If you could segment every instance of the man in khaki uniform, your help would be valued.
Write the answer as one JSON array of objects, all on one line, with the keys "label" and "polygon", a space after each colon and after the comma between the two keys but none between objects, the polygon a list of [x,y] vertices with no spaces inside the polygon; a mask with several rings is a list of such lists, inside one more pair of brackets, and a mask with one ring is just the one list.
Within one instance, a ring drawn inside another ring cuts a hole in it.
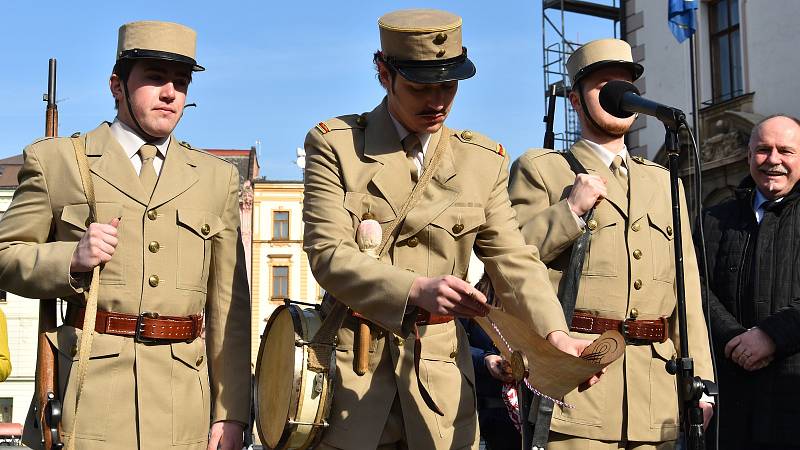
[{"label": "man in khaki uniform", "polygon": [[[507,197],[508,158],[501,145],[475,132],[444,127],[459,81],[474,76],[476,69],[462,46],[460,17],[441,10],[402,10],[380,17],[381,50],[373,56],[386,97],[372,112],[335,118],[319,123],[306,137],[305,199],[304,203],[305,247],[315,277],[327,291],[372,323],[369,368],[362,377],[353,372],[356,319],[348,318],[338,333],[337,369],[332,410],[320,449],[466,449],[478,447],[473,370],[467,337],[452,316],[469,317],[486,314],[486,299],[464,281],[473,246],[485,265],[504,308],[531,324],[532,331],[544,336],[561,349],[576,355],[588,342],[569,338],[561,310],[535,247],[524,244]],[[378,261],[360,251],[354,236],[361,220],[374,219],[386,230],[427,169],[434,172],[420,199],[390,239],[388,252]],[[420,335],[419,374],[414,369],[415,328]],[[438,168],[427,167],[439,150],[442,157]],[[443,414],[437,414],[423,396],[427,393]]]},{"label": "man in khaki uniform", "polygon": [[[572,244],[587,226],[591,233],[590,245],[584,264],[570,335],[590,340],[607,329],[620,329],[620,321],[627,320],[628,344],[624,357],[611,364],[599,383],[583,392],[573,391],[564,398],[574,409],[555,407],[548,449],[673,448],[679,431],[676,379],[665,370],[665,363],[677,355],[678,341],[674,256],[669,174],[664,168],[642,158],[629,156],[623,138],[635,118],[617,119],[601,109],[597,94],[608,80],[633,81],[643,73],[643,67],[632,62],[630,46],[624,41],[607,39],[590,42],[573,53],[566,64],[573,84],[569,99],[580,119],[582,138],[570,150],[589,173],[576,176],[564,157],[553,150],[529,150],[513,165],[509,190],[511,200],[527,242],[540,248],[542,260],[548,265],[551,281],[559,293],[563,289],[561,277],[569,262]],[[701,305],[698,271],[690,233],[684,233],[683,240],[690,355],[694,358],[695,374],[705,379],[713,379],[706,327]],[[682,230],[690,230],[685,201],[681,192]],[[594,218],[584,224],[580,216],[596,204]],[[710,417],[710,405],[702,402],[706,415]],[[596,318],[613,319],[602,324]]]},{"label": "man in khaki uniform", "polygon": [[[238,173],[234,166],[180,142],[171,134],[181,117],[192,72],[203,70],[195,61],[195,31],[181,25],[161,22],[133,22],[120,27],[116,64],[109,84],[119,111],[114,123],[104,123],[80,138],[85,146],[97,201],[97,222],[91,223],[71,138],[40,139],[27,147],[19,187],[0,225],[0,286],[5,290],[33,298],[62,298],[68,302],[65,324],[48,335],[58,353],[59,392],[63,403],[63,440],[76,439],[76,449],[218,449],[241,450],[242,432],[249,415],[249,294],[239,230]],[[72,368],[83,321],[83,294],[93,267],[102,264],[95,335],[79,405],[77,434],[73,434],[75,424],[76,372]],[[40,447],[40,433],[28,417],[25,440],[28,445]],[[205,340],[198,338],[205,323]]]}]

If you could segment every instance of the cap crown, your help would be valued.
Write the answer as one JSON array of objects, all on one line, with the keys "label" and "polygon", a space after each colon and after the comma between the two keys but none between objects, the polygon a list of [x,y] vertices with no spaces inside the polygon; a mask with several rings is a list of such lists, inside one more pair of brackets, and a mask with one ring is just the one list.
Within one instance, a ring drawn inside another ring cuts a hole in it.
[{"label": "cap crown", "polygon": [[611,65],[619,65],[628,66],[632,70],[634,79],[639,78],[643,72],[643,67],[637,63],[633,62],[631,47],[627,42],[617,39],[601,39],[587,43],[571,54],[566,64],[568,73],[573,86],[585,75],[604,66]]},{"label": "cap crown", "polygon": [[[202,67],[196,65],[196,33],[193,29],[177,23],[157,21],[138,21],[125,24],[119,28],[118,43],[116,59],[149,57],[159,59],[168,59],[186,62],[195,66],[195,70],[202,70]],[[146,56],[142,56],[141,50]]]},{"label": "cap crown", "polygon": [[446,60],[460,56],[463,52],[461,27],[463,22],[459,16],[445,11],[429,9],[411,9],[392,12],[381,17],[378,22],[380,31],[381,46],[384,56],[402,61],[427,61]]}]

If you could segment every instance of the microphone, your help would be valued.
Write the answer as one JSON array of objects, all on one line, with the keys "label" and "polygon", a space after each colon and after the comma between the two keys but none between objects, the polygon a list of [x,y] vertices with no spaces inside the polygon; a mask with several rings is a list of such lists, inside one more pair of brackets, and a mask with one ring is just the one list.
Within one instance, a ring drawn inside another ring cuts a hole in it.
[{"label": "microphone", "polygon": [[611,115],[620,118],[630,117],[634,113],[640,113],[654,117],[675,131],[685,119],[685,114],[679,109],[667,106],[641,97],[638,89],[632,83],[620,80],[613,80],[606,83],[600,91],[599,96],[599,101],[602,108]]}]

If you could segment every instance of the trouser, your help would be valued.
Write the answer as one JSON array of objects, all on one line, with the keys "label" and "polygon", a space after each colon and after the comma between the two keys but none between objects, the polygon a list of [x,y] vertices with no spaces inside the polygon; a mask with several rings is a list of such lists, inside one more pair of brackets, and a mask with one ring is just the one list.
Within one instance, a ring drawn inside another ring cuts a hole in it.
[{"label": "trouser", "polygon": [[675,449],[676,441],[658,442],[640,442],[628,441],[624,442],[595,440],[567,435],[550,431],[548,450],[671,450]]},{"label": "trouser", "polygon": [[[409,450],[408,442],[405,433],[403,418],[399,397],[396,396],[393,403],[376,450]],[[350,450],[331,446],[321,442],[315,449],[318,450]],[[477,442],[476,445],[450,449],[449,447],[440,449],[429,449],[432,450],[471,450],[477,448]]]}]

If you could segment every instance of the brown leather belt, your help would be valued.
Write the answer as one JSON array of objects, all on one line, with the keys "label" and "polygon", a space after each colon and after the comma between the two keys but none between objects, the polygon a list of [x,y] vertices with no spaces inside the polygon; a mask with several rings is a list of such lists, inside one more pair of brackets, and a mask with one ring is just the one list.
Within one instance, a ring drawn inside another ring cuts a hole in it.
[{"label": "brown leather belt", "polygon": [[[143,313],[139,315],[134,315],[97,310],[95,329],[96,333],[133,337],[137,342],[150,343],[181,341],[192,341],[201,335],[204,318],[200,315],[191,315],[187,317],[163,316],[156,313]],[[81,307],[73,307],[71,304],[68,308],[64,324],[78,328],[82,328],[84,320],[85,309]]]},{"label": "brown leather belt", "polygon": [[[415,322],[417,326],[431,325],[435,325],[440,324],[447,323],[455,319],[453,316],[445,315],[439,315],[433,314],[418,307],[418,312],[417,317]],[[370,320],[359,313],[351,310],[352,317],[369,321]]]},{"label": "brown leather belt", "polygon": [[601,334],[609,330],[617,330],[629,341],[636,341],[665,342],[669,335],[669,329],[668,320],[665,316],[657,320],[640,320],[630,319],[622,320],[603,318],[584,313],[576,312],[573,316],[570,328],[571,331],[593,334]]}]

